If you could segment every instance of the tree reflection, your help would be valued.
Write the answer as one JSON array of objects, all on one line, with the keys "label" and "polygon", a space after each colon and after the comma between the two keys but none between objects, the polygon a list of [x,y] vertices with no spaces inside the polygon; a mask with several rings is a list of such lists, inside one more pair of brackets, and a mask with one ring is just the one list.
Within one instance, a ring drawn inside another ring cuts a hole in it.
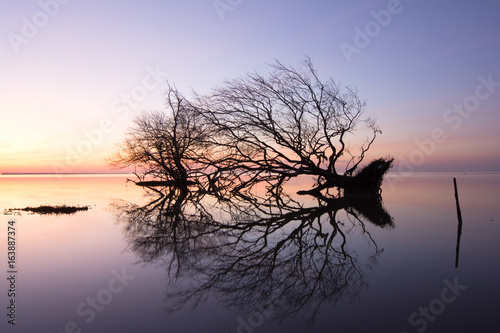
[{"label": "tree reflection", "polygon": [[[207,299],[209,293],[215,293],[219,301],[229,308],[244,310],[260,305],[272,309],[273,317],[284,318],[297,314],[301,310],[309,311],[313,320],[323,303],[356,300],[366,284],[365,270],[382,252],[367,229],[365,221],[381,227],[393,228],[393,220],[383,207],[380,197],[361,198],[351,197],[316,197],[311,204],[306,205],[280,191],[264,197],[243,193],[222,196],[201,191],[168,187],[146,189],[151,198],[149,203],[142,205],[121,201],[114,202],[119,220],[123,225],[130,249],[139,255],[141,261],[147,263],[164,262],[169,278],[166,295],[171,304],[169,310],[179,309],[186,305],[195,306]],[[351,246],[350,239],[353,234],[360,234],[368,245],[367,264],[360,258],[359,249]]]}]

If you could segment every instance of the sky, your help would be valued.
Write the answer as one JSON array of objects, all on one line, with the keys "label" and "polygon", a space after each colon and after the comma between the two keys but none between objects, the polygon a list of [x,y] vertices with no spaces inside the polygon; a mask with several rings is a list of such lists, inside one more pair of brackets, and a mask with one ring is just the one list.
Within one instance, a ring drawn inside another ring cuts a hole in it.
[{"label": "sky", "polygon": [[376,118],[382,132],[370,151],[369,159],[390,155],[396,158],[395,172],[434,171],[500,171],[500,19],[500,1],[414,0],[359,1],[355,0],[183,0],[107,0],[0,0],[0,173],[19,172],[111,172],[105,160],[113,153],[133,119],[144,110],[164,110],[166,80],[188,96],[194,91],[203,95],[226,80],[241,77],[251,70],[266,74],[274,60],[296,67],[309,56],[322,79],[330,78],[344,86],[357,86],[359,96],[367,102],[366,113]]}]

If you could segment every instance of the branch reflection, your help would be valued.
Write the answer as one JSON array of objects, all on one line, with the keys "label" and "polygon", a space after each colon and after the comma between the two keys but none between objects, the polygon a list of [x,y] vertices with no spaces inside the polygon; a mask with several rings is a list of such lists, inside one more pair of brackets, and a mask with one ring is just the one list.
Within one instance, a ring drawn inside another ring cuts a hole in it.
[{"label": "branch reflection", "polygon": [[[273,317],[282,319],[294,315],[303,310],[308,312],[312,321],[324,302],[354,301],[358,299],[366,283],[365,271],[377,258],[383,250],[378,247],[368,230],[367,221],[385,229],[394,227],[392,218],[384,209],[380,198],[315,198],[312,204],[306,205],[282,193],[265,197],[239,193],[223,197],[209,193],[169,187],[146,189],[151,198],[149,203],[142,205],[121,201],[114,202],[119,221],[123,224],[130,249],[136,253],[144,263],[164,262],[169,279],[166,296],[170,304],[167,310],[176,310],[188,305],[195,307],[213,293],[221,303],[230,308],[243,311],[259,305],[272,310]],[[353,235],[357,235],[366,242],[351,244]]]}]

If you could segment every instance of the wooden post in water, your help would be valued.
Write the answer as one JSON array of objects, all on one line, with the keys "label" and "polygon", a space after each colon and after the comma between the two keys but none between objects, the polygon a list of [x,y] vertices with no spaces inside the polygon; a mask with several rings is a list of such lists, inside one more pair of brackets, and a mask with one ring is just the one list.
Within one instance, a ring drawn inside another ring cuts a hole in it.
[{"label": "wooden post in water", "polygon": [[460,240],[462,232],[462,217],[459,202],[457,186],[456,178],[453,178],[454,186],[455,197],[457,212],[458,223],[457,234],[456,253],[455,266],[457,269],[458,265],[459,257],[460,244]]}]

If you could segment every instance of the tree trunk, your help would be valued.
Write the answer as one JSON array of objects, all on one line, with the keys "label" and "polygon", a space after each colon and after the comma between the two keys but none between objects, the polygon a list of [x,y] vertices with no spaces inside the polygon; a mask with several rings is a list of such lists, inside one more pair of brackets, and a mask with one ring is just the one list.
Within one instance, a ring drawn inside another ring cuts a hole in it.
[{"label": "tree trunk", "polygon": [[310,190],[304,191],[299,191],[298,194],[305,194],[318,195],[323,190],[329,188],[338,188],[343,190],[343,195],[355,197],[364,196],[379,196],[382,182],[385,175],[392,165],[393,161],[393,158],[381,158],[371,162],[360,170],[355,175],[351,176],[334,174],[328,175],[322,175],[326,180],[325,182]]}]

